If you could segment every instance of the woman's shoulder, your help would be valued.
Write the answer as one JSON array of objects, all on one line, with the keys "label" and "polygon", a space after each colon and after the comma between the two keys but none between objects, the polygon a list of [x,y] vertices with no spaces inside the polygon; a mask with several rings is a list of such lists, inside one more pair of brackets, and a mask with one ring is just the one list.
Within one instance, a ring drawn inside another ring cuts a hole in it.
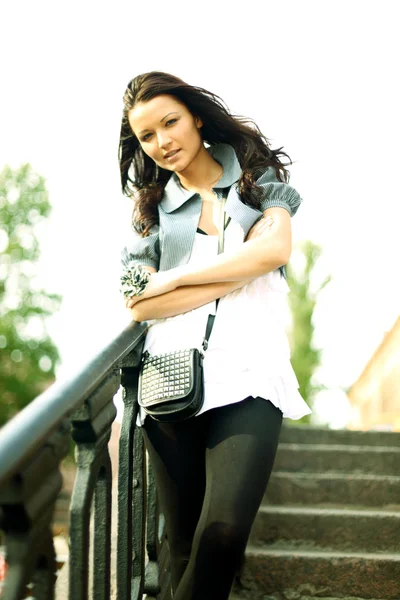
[{"label": "woman's shoulder", "polygon": [[276,169],[272,166],[261,167],[256,173],[255,177],[257,185],[261,185],[261,184],[270,182],[275,183],[273,182],[279,183],[280,181],[276,172]]},{"label": "woman's shoulder", "polygon": [[276,207],[286,208],[292,217],[297,212],[298,208],[303,200],[295,188],[285,182],[280,181],[274,167],[268,167],[257,177],[256,182],[257,186],[262,187],[263,193],[261,200],[261,210],[264,211],[269,208]]},{"label": "woman's shoulder", "polygon": [[121,254],[121,262],[124,267],[129,263],[139,264],[154,267],[157,271],[159,267],[160,252],[159,233],[160,228],[158,224],[155,224],[150,230],[147,236],[143,236],[136,232],[132,231],[123,248]]}]

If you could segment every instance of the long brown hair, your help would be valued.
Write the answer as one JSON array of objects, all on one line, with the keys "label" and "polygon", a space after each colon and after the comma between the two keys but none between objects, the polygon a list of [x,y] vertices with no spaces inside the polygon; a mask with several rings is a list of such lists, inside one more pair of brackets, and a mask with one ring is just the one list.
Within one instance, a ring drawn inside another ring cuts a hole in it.
[{"label": "long brown hair", "polygon": [[[288,182],[289,176],[286,166],[291,164],[289,156],[280,148],[272,150],[268,140],[251,119],[231,114],[220,97],[202,88],[189,85],[177,77],[166,73],[156,71],[139,75],[129,82],[123,98],[124,105],[119,145],[119,158],[122,189],[124,194],[135,199],[135,204],[132,221],[135,230],[145,237],[158,221],[158,204],[162,197],[165,186],[171,175],[171,171],[160,168],[153,160],[144,153],[137,138],[132,132],[128,119],[129,112],[138,102],[146,102],[159,95],[166,94],[174,96],[185,105],[192,114],[199,117],[203,123],[201,130],[203,141],[211,145],[222,143],[230,144],[234,148],[243,172],[238,182],[238,189],[242,202],[259,209],[263,189],[256,185],[255,180],[270,166],[274,168],[279,181]],[[282,162],[281,157],[286,157],[288,162]]]}]

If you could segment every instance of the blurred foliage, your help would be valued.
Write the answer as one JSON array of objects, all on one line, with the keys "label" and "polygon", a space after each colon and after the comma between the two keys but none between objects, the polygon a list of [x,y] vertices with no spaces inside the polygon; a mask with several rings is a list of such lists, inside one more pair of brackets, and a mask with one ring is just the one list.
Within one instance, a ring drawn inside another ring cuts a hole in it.
[{"label": "blurred foliage", "polygon": [[47,218],[51,210],[44,178],[36,173],[28,163],[14,170],[7,166],[0,172],[0,374],[0,426],[43,391],[54,381],[56,364],[59,360],[59,353],[46,331],[45,318],[58,310],[61,299],[59,295],[49,294],[35,286],[36,266],[40,253],[36,232],[36,227]]},{"label": "blurred foliage", "polygon": [[[317,264],[322,252],[322,247],[308,240],[299,245],[297,251],[302,255],[296,270],[290,262],[287,268],[288,283],[290,287],[289,302],[292,319],[292,325],[289,334],[291,349],[291,362],[299,383],[299,392],[311,407],[316,393],[324,387],[314,383],[313,376],[321,361],[321,349],[314,347],[314,331],[313,316],[319,294],[331,282],[331,275],[324,277],[320,283],[316,283],[315,273]],[[309,423],[312,417],[308,415],[297,422],[304,423]]]}]

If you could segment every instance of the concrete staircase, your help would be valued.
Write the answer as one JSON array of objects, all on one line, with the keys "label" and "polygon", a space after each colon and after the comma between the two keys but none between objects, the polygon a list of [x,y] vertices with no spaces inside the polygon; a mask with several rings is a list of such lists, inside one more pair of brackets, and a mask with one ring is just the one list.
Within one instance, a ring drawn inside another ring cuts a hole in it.
[{"label": "concrete staircase", "polygon": [[230,599],[268,600],[357,599],[396,600],[400,599],[400,433],[381,432],[335,431],[298,426],[287,426],[283,431],[274,469],[264,501],[257,516],[248,545],[243,572]]}]

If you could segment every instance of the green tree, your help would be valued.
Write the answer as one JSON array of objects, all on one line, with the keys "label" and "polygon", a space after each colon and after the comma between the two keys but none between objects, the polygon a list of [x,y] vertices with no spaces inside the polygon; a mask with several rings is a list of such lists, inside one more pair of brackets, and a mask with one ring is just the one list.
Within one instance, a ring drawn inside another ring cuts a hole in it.
[{"label": "green tree", "polygon": [[51,209],[44,178],[33,171],[28,163],[15,170],[7,166],[0,172],[0,354],[0,426],[51,384],[54,380],[56,363],[60,360],[58,350],[48,335],[44,319],[59,308],[61,299],[58,295],[46,293],[43,289],[38,289],[35,284],[37,264],[40,253],[36,227],[47,218]]},{"label": "green tree", "polygon": [[[324,387],[316,384],[312,377],[321,362],[321,349],[314,347],[314,331],[313,316],[319,294],[328,284],[331,280],[331,276],[326,276],[321,282],[317,282],[316,267],[323,250],[320,246],[308,240],[302,243],[295,251],[299,260],[290,262],[287,269],[288,283],[290,287],[289,302],[292,320],[292,324],[289,334],[291,349],[291,361],[299,383],[299,390],[303,398],[311,405],[316,393]],[[306,416],[301,421],[310,423],[310,416]],[[297,268],[292,267],[297,262]]]}]

